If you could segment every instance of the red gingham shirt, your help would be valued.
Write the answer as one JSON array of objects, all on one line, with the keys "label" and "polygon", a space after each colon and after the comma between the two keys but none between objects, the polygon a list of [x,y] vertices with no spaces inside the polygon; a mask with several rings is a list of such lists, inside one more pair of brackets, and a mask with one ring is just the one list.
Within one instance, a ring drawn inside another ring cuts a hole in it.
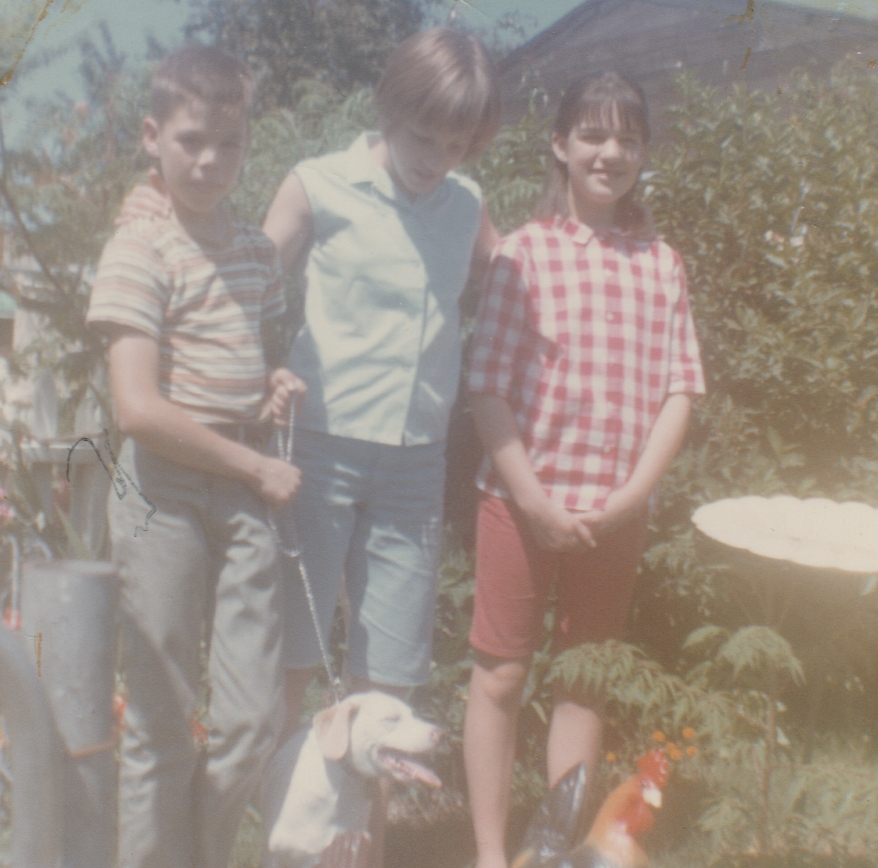
[{"label": "red gingham shirt", "polygon": [[[684,265],[679,255],[662,241],[636,242],[617,233],[596,233],[580,223],[558,219],[528,223],[502,241],[494,253],[474,335],[468,378],[468,391],[502,396],[510,405],[534,470],[548,495],[569,510],[602,509],[609,493],[629,479],[664,402],[669,393],[704,394],[704,382],[697,342],[686,293]],[[486,458],[479,471],[477,485],[488,493],[508,498],[508,492]]]}]

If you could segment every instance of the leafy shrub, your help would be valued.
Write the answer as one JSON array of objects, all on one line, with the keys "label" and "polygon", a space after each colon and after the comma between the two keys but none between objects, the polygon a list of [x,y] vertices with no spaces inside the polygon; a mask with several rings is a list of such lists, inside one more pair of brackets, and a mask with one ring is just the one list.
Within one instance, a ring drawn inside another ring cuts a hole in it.
[{"label": "leafy shrub", "polygon": [[[878,199],[878,148],[868,130],[873,126],[878,100],[875,78],[854,67],[840,67],[828,82],[815,83],[803,77],[793,91],[782,94],[754,94],[738,88],[726,101],[684,79],[681,105],[671,111],[675,140],[656,160],[656,171],[647,192],[661,228],[686,259],[713,398],[730,398],[738,412],[758,424],[744,435],[742,446],[755,449],[778,467],[779,477],[760,486],[759,494],[780,484],[797,492],[874,496],[875,466],[870,479],[851,469],[853,459],[875,459],[878,415],[878,354],[872,338],[878,321]],[[738,487],[763,481],[733,454],[726,456],[722,466],[735,464]]]},{"label": "leafy shrub", "polygon": [[[604,771],[604,789],[630,774],[634,757],[652,743],[660,742],[673,762],[668,788],[670,819],[660,814],[653,845],[665,850],[668,865],[819,864],[829,856],[837,864],[852,864],[869,856],[878,844],[878,804],[868,795],[878,768],[854,748],[830,744],[805,763],[779,723],[785,714],[782,704],[775,711],[766,675],[770,672],[782,682],[802,682],[802,668],[785,639],[769,627],[748,626],[733,632],[710,626],[695,632],[687,643],[690,665],[679,675],[670,674],[635,647],[615,642],[581,646],[566,652],[553,663],[549,678],[562,681],[566,689],[600,699],[611,728],[607,740],[615,749]],[[679,811],[680,793],[689,794],[688,811]]]},{"label": "leafy shrub", "polygon": [[687,78],[681,80],[680,103],[670,110],[671,141],[655,155],[644,193],[661,231],[686,260],[692,304],[708,377],[708,396],[697,406],[689,444],[665,481],[655,522],[657,543],[649,550],[637,632],[666,663],[672,661],[685,634],[708,618],[731,623],[742,617],[738,584],[697,552],[689,516],[696,505],[730,495],[783,493],[878,502],[878,358],[873,337],[878,327],[878,179],[873,128],[878,96],[874,74],[852,62],[839,66],[827,81],[816,82],[804,77],[782,94],[760,94],[738,89],[725,99]]},{"label": "leafy shrub", "polygon": [[679,536],[694,505],[727,496],[776,493],[878,502],[878,359],[873,336],[878,328],[878,150],[871,135],[878,99],[875,76],[852,63],[840,66],[828,81],[816,83],[803,76],[794,88],[781,94],[750,93],[739,87],[727,100],[687,79],[682,79],[680,104],[670,110],[672,140],[655,157],[645,193],[660,229],[684,257],[708,380],[708,397],[698,406],[690,446],[665,482],[658,523],[662,540],[680,540],[649,553],[651,571],[680,578],[696,613],[715,613],[721,593],[709,573],[694,567],[693,536]]}]

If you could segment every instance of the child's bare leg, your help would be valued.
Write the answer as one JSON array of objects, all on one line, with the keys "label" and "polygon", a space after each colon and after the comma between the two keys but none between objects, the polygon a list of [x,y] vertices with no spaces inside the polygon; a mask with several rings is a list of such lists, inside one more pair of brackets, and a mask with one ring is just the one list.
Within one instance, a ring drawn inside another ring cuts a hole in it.
[{"label": "child's bare leg", "polygon": [[530,666],[530,659],[506,660],[477,654],[470,683],[464,727],[464,757],[477,851],[476,868],[506,868],[505,837],[510,802],[518,719],[521,697]]},{"label": "child's bare leg", "polygon": [[596,712],[589,708],[571,701],[568,695],[556,690],[554,706],[549,731],[547,746],[547,770],[549,787],[553,786],[567,771],[583,761],[586,767],[586,789],[591,789],[600,756],[602,737],[602,721]]}]

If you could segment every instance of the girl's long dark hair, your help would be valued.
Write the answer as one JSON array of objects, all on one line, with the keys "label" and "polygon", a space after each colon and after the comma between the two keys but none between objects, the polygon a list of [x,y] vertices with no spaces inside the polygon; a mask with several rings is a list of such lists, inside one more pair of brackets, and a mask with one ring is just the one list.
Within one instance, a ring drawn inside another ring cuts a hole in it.
[{"label": "girl's long dark hair", "polygon": [[[618,123],[624,132],[636,132],[646,144],[650,136],[647,102],[642,89],[638,84],[614,72],[604,72],[597,75],[580,79],[566,89],[559,105],[552,132],[565,139],[582,120],[593,120],[610,129]],[[568,197],[568,172],[566,164],[555,157],[535,212],[536,219],[565,218],[570,216]],[[614,216],[617,227],[624,232],[640,237],[654,238],[655,233],[649,211],[637,198],[633,188],[617,202]]]}]

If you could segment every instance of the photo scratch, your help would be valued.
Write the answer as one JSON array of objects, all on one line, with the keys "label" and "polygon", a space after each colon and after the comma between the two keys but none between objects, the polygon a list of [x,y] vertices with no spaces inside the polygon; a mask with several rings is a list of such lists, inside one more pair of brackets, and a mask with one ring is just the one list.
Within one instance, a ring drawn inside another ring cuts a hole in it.
[{"label": "photo scratch", "polygon": [[4,70],[0,74],[0,86],[8,85],[28,46],[32,41],[38,26],[45,18],[54,0],[47,0],[37,14],[31,26],[25,28],[24,33],[20,34],[20,38],[24,40],[19,50],[8,69]]},{"label": "photo scratch", "polygon": [[43,636],[42,632],[39,632],[33,637],[34,641],[34,648],[36,660],[37,676],[41,677],[42,638]]},{"label": "photo scratch", "polygon": [[745,24],[754,20],[756,8],[755,4],[755,0],[748,0],[747,8],[744,14],[740,15],[729,15],[725,20],[730,23]]},{"label": "photo scratch", "polygon": [[485,20],[489,20],[489,17],[480,9],[476,5],[465,0],[452,0],[452,4],[449,17],[452,19],[456,17],[457,5],[461,4],[466,6],[470,9],[482,16]]},{"label": "photo scratch", "polygon": [[144,524],[136,526],[134,530],[134,536],[138,537],[138,531],[148,532],[150,520],[157,510],[156,506],[152,503],[127,472],[118,462],[110,444],[110,437],[109,432],[104,430],[105,438],[103,446],[107,453],[113,468],[112,471],[108,464],[101,455],[99,448],[90,437],[81,437],[71,446],[68,452],[66,470],[66,479],[69,484],[71,480],[71,464],[73,453],[80,444],[85,443],[93,449],[98,460],[110,479],[116,497],[121,501],[126,496],[129,485],[134,489],[142,500],[150,507],[145,519]]}]

